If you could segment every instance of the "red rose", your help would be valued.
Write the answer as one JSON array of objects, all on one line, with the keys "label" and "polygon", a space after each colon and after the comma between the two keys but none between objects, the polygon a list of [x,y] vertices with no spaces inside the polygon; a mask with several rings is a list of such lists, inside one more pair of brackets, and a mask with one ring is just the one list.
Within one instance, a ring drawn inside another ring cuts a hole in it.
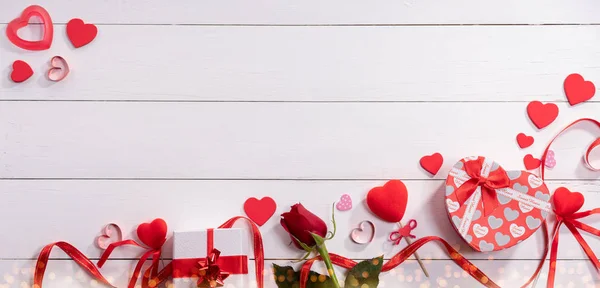
[{"label": "red rose", "polygon": [[290,211],[282,214],[280,222],[283,227],[290,235],[294,244],[297,248],[302,249],[302,246],[295,240],[297,239],[308,246],[311,247],[316,245],[315,241],[311,234],[311,232],[323,237],[325,237],[327,233],[327,226],[324,221],[309,211],[301,204],[296,204],[292,206]]}]

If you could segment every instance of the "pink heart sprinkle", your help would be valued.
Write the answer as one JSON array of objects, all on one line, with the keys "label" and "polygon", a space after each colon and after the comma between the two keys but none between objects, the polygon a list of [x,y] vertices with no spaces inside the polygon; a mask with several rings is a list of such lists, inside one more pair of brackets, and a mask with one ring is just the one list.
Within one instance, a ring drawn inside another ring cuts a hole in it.
[{"label": "pink heart sprinkle", "polygon": [[340,201],[336,204],[336,208],[340,211],[346,211],[352,209],[352,200],[349,194],[343,194],[340,199]]},{"label": "pink heart sprinkle", "polygon": [[554,157],[555,155],[554,151],[550,150],[548,150],[545,160],[545,166],[549,168],[554,168],[556,164],[556,161]]}]

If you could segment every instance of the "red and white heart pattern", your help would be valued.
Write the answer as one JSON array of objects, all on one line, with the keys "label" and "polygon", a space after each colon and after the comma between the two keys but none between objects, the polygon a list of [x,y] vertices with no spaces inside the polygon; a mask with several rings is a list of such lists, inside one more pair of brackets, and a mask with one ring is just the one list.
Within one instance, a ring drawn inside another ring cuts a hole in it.
[{"label": "red and white heart pattern", "polygon": [[463,239],[476,251],[494,251],[509,248],[526,239],[534,233],[552,210],[549,191],[544,182],[538,177],[526,171],[519,170],[506,172],[510,182],[507,188],[496,189],[499,206],[487,215],[483,215],[483,204],[478,195],[482,194],[479,189],[461,206],[455,192],[461,185],[470,179],[464,168],[466,161],[484,159],[484,168],[487,164],[487,173],[497,170],[501,166],[488,158],[480,157],[467,157],[457,162],[451,170],[446,181],[446,207],[451,224]]}]

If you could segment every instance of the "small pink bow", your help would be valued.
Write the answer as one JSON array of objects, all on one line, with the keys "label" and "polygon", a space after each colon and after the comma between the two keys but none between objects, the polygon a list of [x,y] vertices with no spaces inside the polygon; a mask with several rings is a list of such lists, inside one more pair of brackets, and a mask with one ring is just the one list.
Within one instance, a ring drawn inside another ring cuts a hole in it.
[{"label": "small pink bow", "polygon": [[389,240],[395,243],[393,244],[398,246],[400,242],[403,237],[417,238],[416,237],[416,236],[412,234],[411,235],[411,231],[417,227],[417,221],[413,219],[410,219],[407,226],[403,226],[396,231],[390,233]]}]

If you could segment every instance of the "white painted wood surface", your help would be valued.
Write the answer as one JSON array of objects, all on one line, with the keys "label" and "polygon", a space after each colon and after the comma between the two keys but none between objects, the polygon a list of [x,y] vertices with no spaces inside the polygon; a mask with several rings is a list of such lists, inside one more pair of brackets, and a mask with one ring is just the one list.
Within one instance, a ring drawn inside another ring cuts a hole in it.
[{"label": "white painted wood surface", "polygon": [[[105,223],[118,222],[129,235],[139,223],[163,216],[172,229],[196,229],[217,226],[231,216],[242,214],[242,204],[247,197],[272,196],[279,205],[275,216],[260,229],[265,237],[267,263],[287,264],[302,253],[288,246],[288,238],[278,224],[278,215],[298,201],[328,220],[332,203],[345,193],[352,195],[355,207],[351,212],[338,213],[339,233],[329,246],[330,250],[357,259],[391,255],[401,247],[391,247],[385,237],[395,226],[378,221],[361,202],[369,189],[393,178],[405,180],[411,197],[405,219],[418,219],[417,236],[438,235],[447,239],[503,287],[517,287],[533,272],[542,249],[541,232],[512,249],[491,253],[474,253],[454,233],[443,209],[443,179],[456,160],[469,155],[483,155],[495,159],[507,169],[523,169],[522,158],[527,152],[539,156],[546,142],[565,125],[580,117],[600,118],[598,98],[576,107],[567,106],[561,84],[567,74],[577,72],[600,85],[599,40],[600,2],[592,0],[478,1],[405,0],[373,3],[361,1],[304,1],[295,3],[267,0],[252,2],[233,0],[216,2],[184,0],[174,3],[162,1],[101,1],[35,1],[48,9],[56,24],[52,49],[41,52],[23,52],[0,36],[0,162],[0,222],[3,228],[0,247],[0,287],[31,287],[33,260],[42,246],[55,240],[67,240],[95,259],[101,253],[92,243]],[[564,135],[553,147],[558,165],[547,174],[551,189],[564,185],[587,196],[586,209],[600,206],[598,175],[581,167],[581,152],[600,132],[596,127],[584,125]],[[474,287],[478,284],[463,274],[436,245],[426,245],[420,252],[432,277],[425,280],[412,260],[381,277],[386,287]],[[557,283],[564,287],[595,287],[600,281],[572,236],[565,229],[561,235]],[[54,252],[44,287],[98,287],[60,252]],[[74,50],[66,40],[64,23],[75,16],[99,24],[99,37],[89,46]],[[532,126],[524,113],[528,100],[555,101],[561,109],[557,122],[540,132]],[[103,270],[118,287],[124,287],[138,251],[124,248]],[[42,77],[52,55],[65,56],[73,71],[65,81],[53,84]],[[349,230],[366,219],[377,222],[376,241],[365,247],[348,240]],[[36,74],[28,82],[16,85],[8,80],[9,65],[18,58],[30,63]],[[420,156],[440,151],[446,160],[438,175],[432,178],[417,165]],[[31,2],[0,0],[0,31]],[[525,150],[518,149],[514,138],[520,131],[535,136],[536,144]],[[600,240],[584,234],[595,252],[600,253]],[[22,35],[29,37],[39,33],[27,27]],[[585,222],[600,227],[598,216]],[[545,286],[545,273],[536,287]],[[164,257],[171,258],[168,241]]]}]

